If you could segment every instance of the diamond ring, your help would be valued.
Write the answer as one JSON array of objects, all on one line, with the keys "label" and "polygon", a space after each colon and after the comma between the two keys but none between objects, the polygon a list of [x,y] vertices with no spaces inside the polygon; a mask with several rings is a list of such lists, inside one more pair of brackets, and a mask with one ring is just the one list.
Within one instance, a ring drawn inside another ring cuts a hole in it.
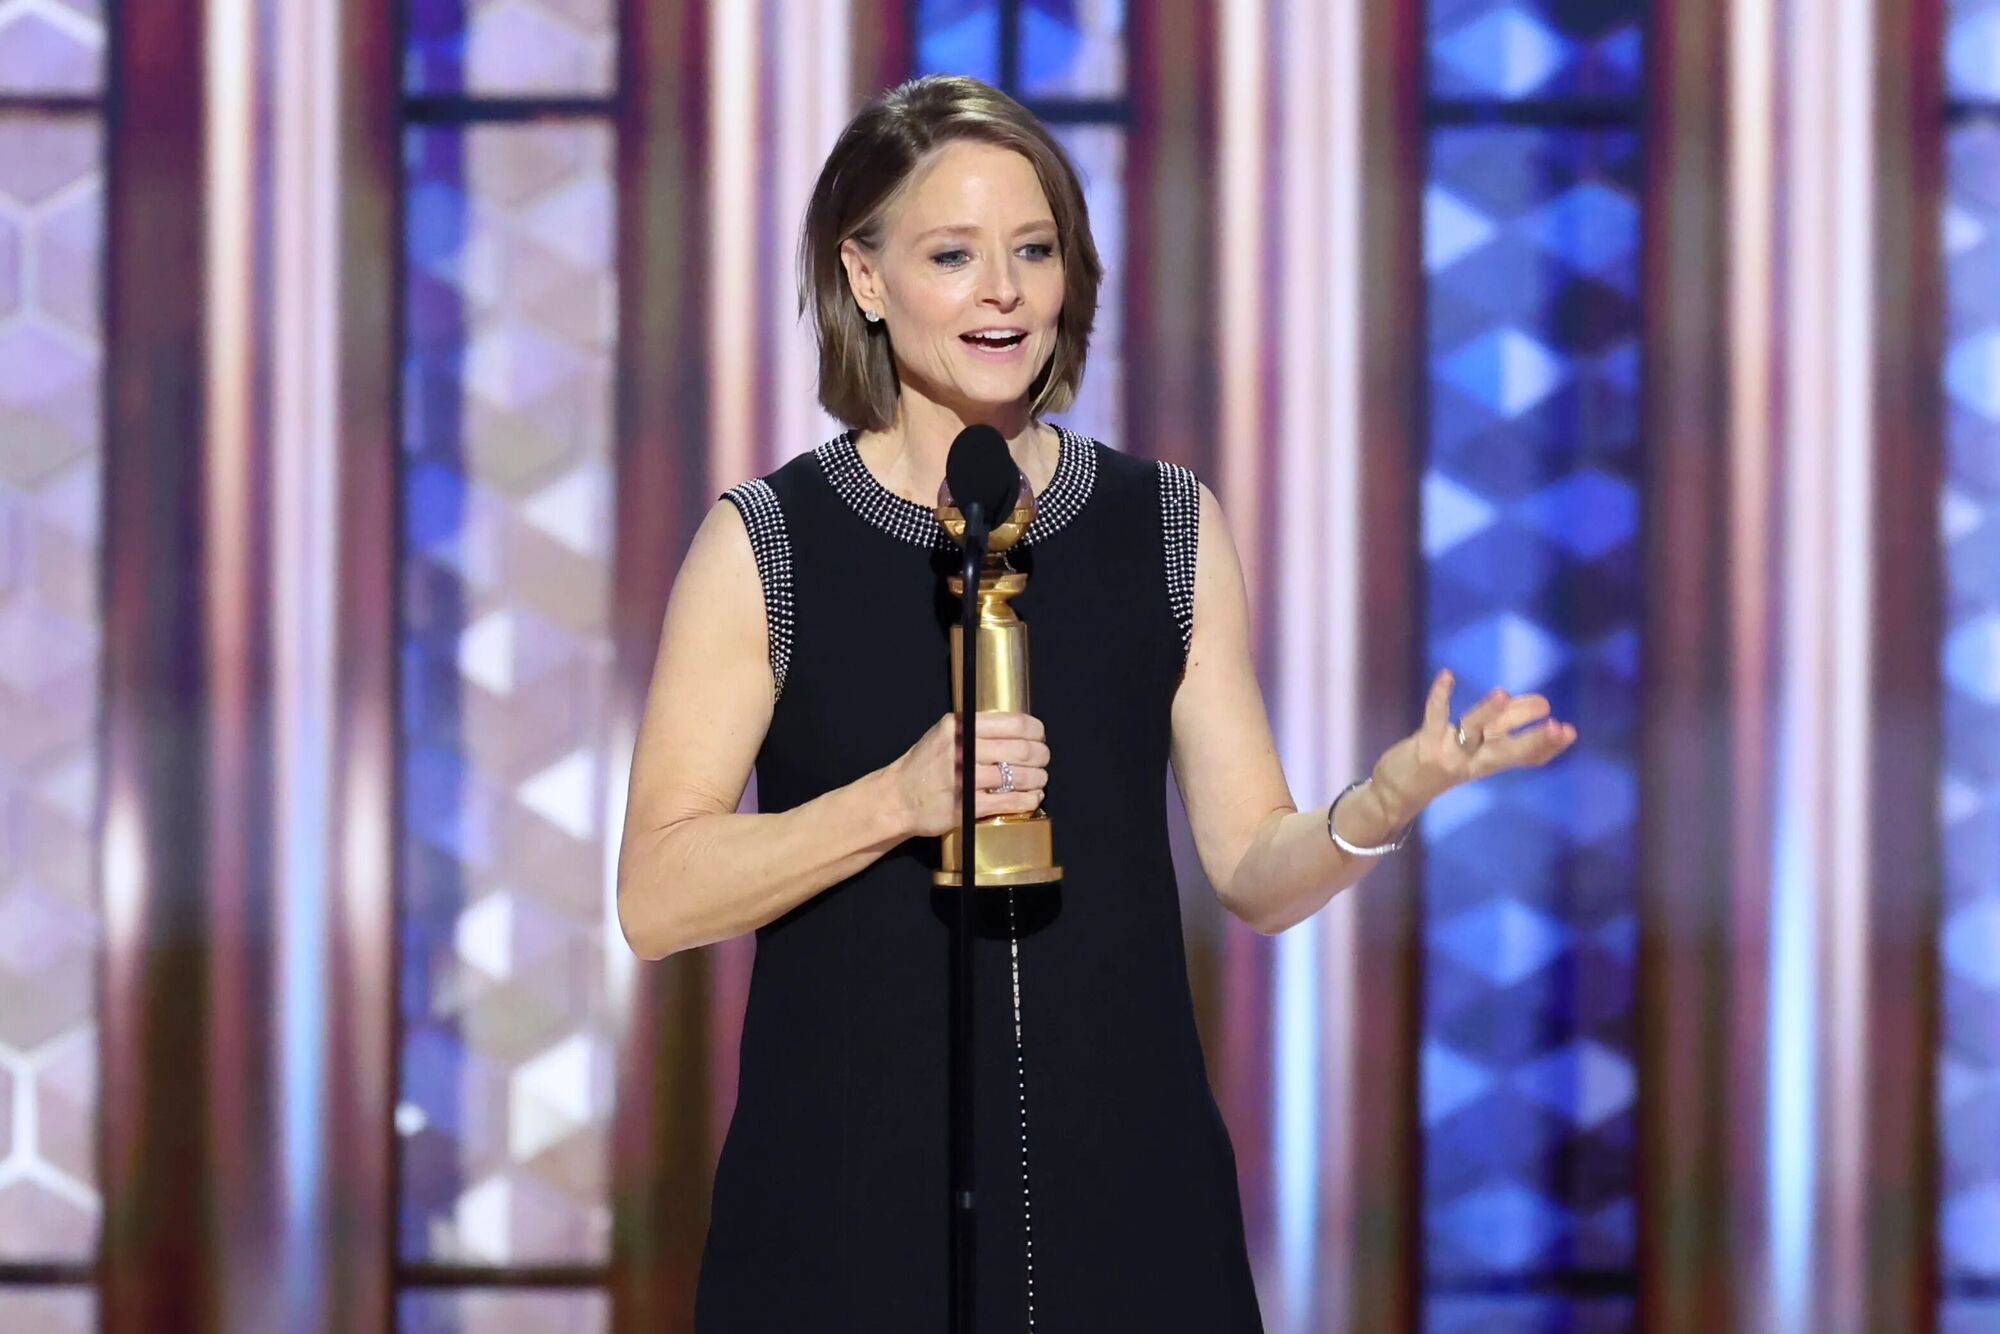
[{"label": "diamond ring", "polygon": [[1010,793],[1015,789],[1013,768],[1008,761],[1000,760],[998,764],[1001,772],[1001,785],[994,790],[996,794]]}]

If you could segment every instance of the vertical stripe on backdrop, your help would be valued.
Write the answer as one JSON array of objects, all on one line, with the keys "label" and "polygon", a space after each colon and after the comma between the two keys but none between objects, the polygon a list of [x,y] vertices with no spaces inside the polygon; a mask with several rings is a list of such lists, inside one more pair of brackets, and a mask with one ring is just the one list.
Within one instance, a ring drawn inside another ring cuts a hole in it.
[{"label": "vertical stripe on backdrop", "polygon": [[[793,5],[765,2],[710,7],[708,48],[710,185],[708,245],[713,256],[707,302],[710,418],[707,451],[710,495],[816,446],[839,427],[818,407],[816,335],[797,310],[796,249],[806,203],[832,141],[855,111],[849,5]],[[753,943],[748,936],[714,946],[715,1004],[710,1040],[715,1072],[711,1124],[716,1150],[733,1111],[742,1013],[748,992]],[[754,779],[740,808],[755,809]]]}]

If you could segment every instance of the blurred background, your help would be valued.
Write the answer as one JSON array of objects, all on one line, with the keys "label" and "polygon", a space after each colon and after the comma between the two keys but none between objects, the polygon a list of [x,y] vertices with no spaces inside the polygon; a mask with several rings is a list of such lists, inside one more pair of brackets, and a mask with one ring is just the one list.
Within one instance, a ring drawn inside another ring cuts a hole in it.
[{"label": "blurred background", "polygon": [[1462,709],[1489,686],[1546,693],[1582,739],[1558,765],[1459,790],[1428,812],[1420,839],[1307,924],[1267,939],[1224,917],[1179,835],[1190,973],[1216,1093],[1233,1134],[1265,1317],[1272,1331],[2000,1330],[2000,1],[1983,0],[305,0],[0,0],[0,1330],[686,1330],[713,1163],[732,1103],[748,940],[641,965],[622,946],[609,895],[631,740],[671,577],[717,493],[827,439],[791,279],[796,226],[823,153],[863,99],[919,71],[966,71],[1009,89],[1055,127],[1082,169],[1109,278],[1076,429],[1195,469],[1219,493],[1246,561],[1264,689],[1297,802],[1321,804],[1414,724],[1431,673],[1453,668]]}]

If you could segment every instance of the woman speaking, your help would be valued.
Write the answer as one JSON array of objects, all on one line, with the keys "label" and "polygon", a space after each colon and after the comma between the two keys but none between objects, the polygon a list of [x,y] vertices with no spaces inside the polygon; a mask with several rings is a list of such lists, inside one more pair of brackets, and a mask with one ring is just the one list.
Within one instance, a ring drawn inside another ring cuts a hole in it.
[{"label": "woman speaking", "polygon": [[[701,1331],[937,1331],[948,1315],[948,986],[955,889],[933,888],[940,839],[960,818],[960,778],[947,646],[958,550],[934,513],[951,442],[969,424],[997,428],[1037,500],[1037,516],[1006,559],[1030,578],[1012,604],[1032,629],[1034,712],[977,714],[976,813],[1049,812],[1063,883],[982,891],[975,951],[979,1329],[998,1331],[1247,1331],[1261,1328],[1245,1245],[1232,1146],[1210,1093],[1192,1008],[1168,833],[1164,781],[1172,765],[1202,864],[1226,910],[1267,934],[1302,922],[1404,839],[1423,807],[1449,787],[1506,769],[1546,763],[1576,739],[1540,696],[1493,693],[1452,722],[1449,675],[1432,684],[1422,723],[1328,805],[1301,812],[1290,799],[1252,667],[1245,593],[1230,533],[1213,494],[1186,469],[1126,454],[1042,420],[1072,403],[1085,370],[1101,273],[1075,168],[1045,127],[1007,95],[967,77],[931,77],[900,86],[864,107],[834,145],[808,205],[799,255],[801,302],[818,331],[820,402],[850,430],[727,493],[701,524],[675,581],[636,751],[619,865],[619,917],[633,950],[649,958],[756,931],[736,1110],[719,1161],[695,1313]],[[734,813],[754,765],[761,813]]]}]

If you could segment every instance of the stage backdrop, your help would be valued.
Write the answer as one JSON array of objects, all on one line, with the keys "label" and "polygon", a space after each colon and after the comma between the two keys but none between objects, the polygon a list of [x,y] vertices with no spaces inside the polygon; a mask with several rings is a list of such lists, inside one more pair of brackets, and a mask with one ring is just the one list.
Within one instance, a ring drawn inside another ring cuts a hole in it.
[{"label": "stage backdrop", "polygon": [[1216,1095],[1232,1131],[1265,1319],[1273,1330],[2000,1329],[2000,10],[2000,0],[1601,0],[912,0],[366,0],[0,0],[0,1329],[684,1330],[714,1161],[733,1101],[750,940],[640,964],[617,934],[612,872],[637,712],[676,563],[718,493],[828,439],[792,268],[805,195],[834,136],[865,97],[924,71],[977,74],[1050,122],[1082,172],[1107,277],[1076,431],[1193,468],[1219,495],[1244,558],[1261,680],[1296,803],[1322,804],[1414,724],[1430,675],[1547,694],[1582,739],[1557,765],[1449,794],[1424,817],[1421,839],[1307,924],[1267,939],[1220,911],[1173,806],[1190,975]]}]

